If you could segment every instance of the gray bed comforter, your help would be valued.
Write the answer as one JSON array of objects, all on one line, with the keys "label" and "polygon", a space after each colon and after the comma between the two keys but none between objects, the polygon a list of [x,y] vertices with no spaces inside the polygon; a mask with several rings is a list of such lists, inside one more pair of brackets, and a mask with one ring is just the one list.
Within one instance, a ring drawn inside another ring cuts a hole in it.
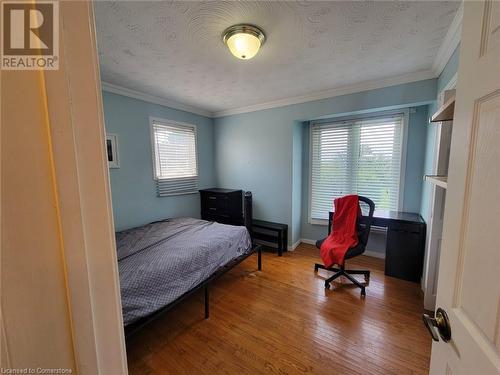
[{"label": "gray bed comforter", "polygon": [[245,227],[220,224],[192,218],[175,218],[116,233],[116,237],[123,316],[125,326],[152,313],[173,301],[209,277],[216,270],[233,259],[250,251],[251,247],[250,237]]}]

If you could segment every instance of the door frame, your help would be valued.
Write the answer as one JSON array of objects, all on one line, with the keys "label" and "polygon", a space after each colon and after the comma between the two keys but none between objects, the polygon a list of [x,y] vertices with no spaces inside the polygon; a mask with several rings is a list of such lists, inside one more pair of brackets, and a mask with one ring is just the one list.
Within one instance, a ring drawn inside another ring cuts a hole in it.
[{"label": "door frame", "polygon": [[53,71],[43,71],[41,96],[46,105],[49,127],[48,141],[53,164],[63,247],[62,251],[73,342],[77,372],[84,374],[128,374],[126,355],[111,198],[105,141],[105,135],[96,36],[92,2],[79,2],[60,2],[60,69]]},{"label": "door frame", "polygon": [[445,329],[447,319],[451,328],[451,340],[432,343],[430,374],[456,373],[461,374],[500,374],[500,359],[498,345],[500,319],[498,299],[500,291],[498,287],[499,263],[496,239],[496,213],[499,207],[494,198],[500,180],[495,168],[498,158],[498,119],[500,104],[500,77],[497,73],[500,56],[500,42],[495,27],[500,19],[498,3],[488,0],[474,2],[465,2],[460,54],[459,77],[454,115],[453,136],[451,148],[447,195],[443,233],[442,260],[439,265],[440,280],[438,285],[437,306],[446,311],[448,319],[444,317],[436,320],[436,326]]}]

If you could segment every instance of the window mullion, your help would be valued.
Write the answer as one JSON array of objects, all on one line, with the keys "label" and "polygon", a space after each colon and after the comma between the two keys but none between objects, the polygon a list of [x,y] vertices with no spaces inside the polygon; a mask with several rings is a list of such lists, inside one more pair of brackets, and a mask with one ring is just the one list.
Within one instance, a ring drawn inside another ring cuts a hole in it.
[{"label": "window mullion", "polygon": [[358,192],[358,166],[360,147],[360,131],[359,127],[356,122],[351,122],[349,130],[349,155],[350,153],[349,162],[349,171],[348,192],[349,194]]}]

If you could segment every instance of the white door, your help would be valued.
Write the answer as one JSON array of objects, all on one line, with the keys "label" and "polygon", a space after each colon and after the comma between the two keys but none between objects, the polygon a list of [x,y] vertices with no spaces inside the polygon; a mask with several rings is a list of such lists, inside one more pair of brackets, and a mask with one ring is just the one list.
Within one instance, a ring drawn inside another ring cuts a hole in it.
[{"label": "white door", "polygon": [[500,1],[465,2],[458,82],[444,223],[443,241],[438,283],[437,306],[443,308],[449,317],[452,338],[446,343],[442,338],[432,345],[431,374],[500,374]]}]

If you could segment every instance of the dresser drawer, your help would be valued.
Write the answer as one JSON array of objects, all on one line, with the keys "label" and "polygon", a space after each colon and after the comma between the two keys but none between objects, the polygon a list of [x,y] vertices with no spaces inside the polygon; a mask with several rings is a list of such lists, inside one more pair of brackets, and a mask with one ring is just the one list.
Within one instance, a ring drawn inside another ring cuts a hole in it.
[{"label": "dresser drawer", "polygon": [[224,215],[224,214],[228,214],[228,197],[224,195],[211,193],[212,194],[203,194],[201,200],[202,198],[202,211],[216,213]]}]

